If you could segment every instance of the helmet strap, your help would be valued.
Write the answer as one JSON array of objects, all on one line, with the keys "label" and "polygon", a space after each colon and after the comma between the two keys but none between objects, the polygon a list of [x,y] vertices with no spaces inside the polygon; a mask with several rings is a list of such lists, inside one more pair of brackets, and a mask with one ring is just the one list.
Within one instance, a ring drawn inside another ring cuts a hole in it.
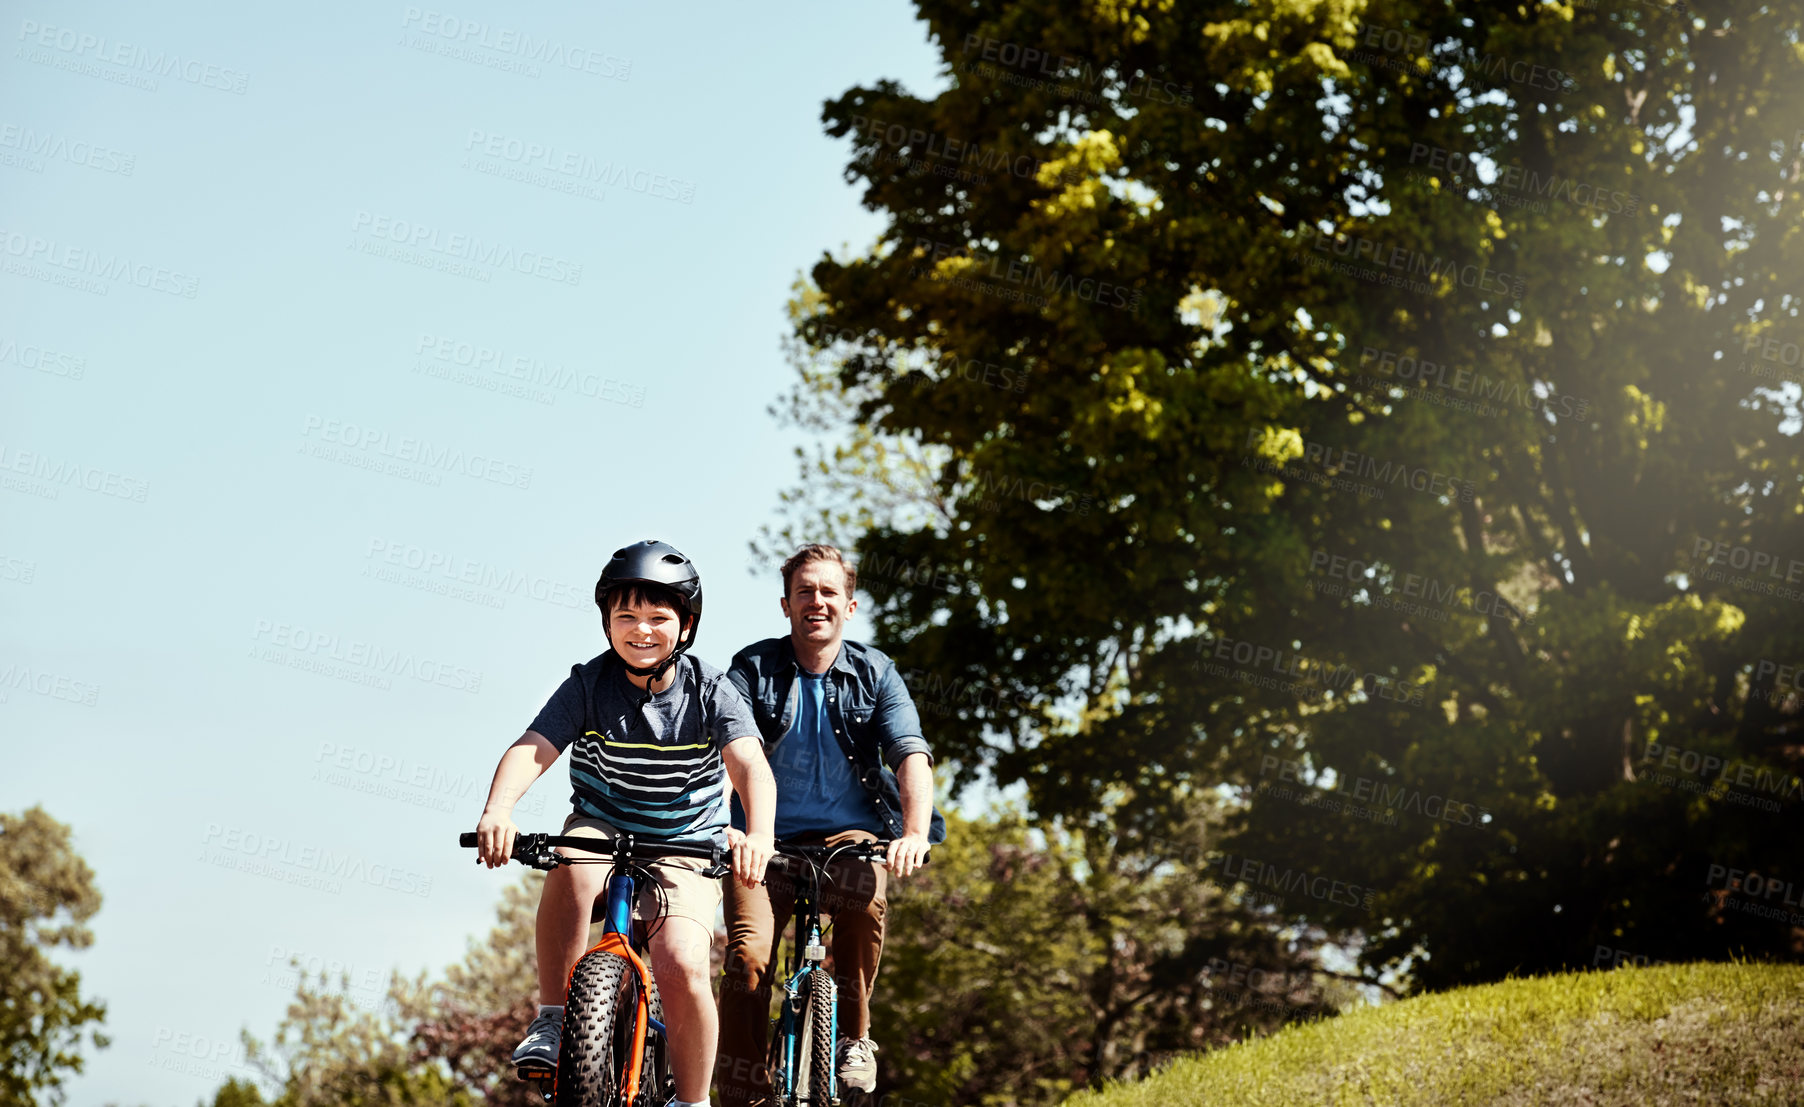
[{"label": "helmet strap", "polygon": [[[639,666],[626,662],[624,656],[616,649],[616,656],[627,671],[636,676],[649,677],[647,690],[648,699],[652,692],[649,686],[657,683],[680,659],[684,653],[688,650],[695,620],[691,613],[687,632],[681,637],[669,656],[656,666],[650,667]],[[611,649],[613,646],[610,629],[604,627]]]}]

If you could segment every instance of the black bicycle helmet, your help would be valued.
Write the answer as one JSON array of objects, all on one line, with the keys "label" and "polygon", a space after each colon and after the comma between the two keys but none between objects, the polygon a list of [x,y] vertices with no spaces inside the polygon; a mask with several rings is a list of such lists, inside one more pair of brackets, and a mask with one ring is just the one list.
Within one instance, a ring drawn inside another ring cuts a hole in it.
[{"label": "black bicycle helmet", "polygon": [[686,633],[679,633],[677,645],[668,658],[655,668],[626,665],[629,671],[640,676],[650,676],[655,683],[692,645],[698,632],[703,603],[701,578],[694,564],[673,546],[657,540],[647,539],[616,550],[603,570],[595,588],[595,600],[604,617],[604,634],[607,633],[608,595],[613,588],[630,583],[650,583],[669,589],[679,600]]}]

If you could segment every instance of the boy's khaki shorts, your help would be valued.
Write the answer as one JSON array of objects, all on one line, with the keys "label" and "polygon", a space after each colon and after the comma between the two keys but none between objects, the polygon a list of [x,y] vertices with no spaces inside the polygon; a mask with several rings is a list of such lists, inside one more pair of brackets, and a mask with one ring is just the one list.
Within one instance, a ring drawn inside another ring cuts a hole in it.
[{"label": "boy's khaki shorts", "polygon": [[[709,863],[701,858],[669,857],[647,867],[656,880],[656,887],[643,884],[639,887],[635,917],[650,923],[660,918],[660,887],[665,902],[663,914],[693,920],[712,937],[722,901],[722,881],[702,876]],[[566,836],[612,838],[619,832],[605,821],[572,813],[566,820],[562,833]],[[595,905],[597,913],[605,908],[605,886]],[[612,865],[601,861],[610,874]]]}]

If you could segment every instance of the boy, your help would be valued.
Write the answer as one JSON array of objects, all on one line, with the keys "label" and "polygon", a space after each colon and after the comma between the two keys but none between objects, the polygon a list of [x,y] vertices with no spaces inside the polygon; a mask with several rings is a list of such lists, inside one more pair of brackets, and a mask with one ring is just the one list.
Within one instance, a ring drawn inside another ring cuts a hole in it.
[{"label": "boy", "polygon": [[[480,860],[492,868],[507,863],[518,830],[510,818],[514,802],[572,745],[573,812],[563,826],[564,835],[610,837],[619,831],[677,842],[727,846],[728,812],[723,775],[746,804],[749,833],[731,842],[735,878],[749,887],[761,881],[773,851],[774,782],[750,708],[723,673],[688,655],[703,607],[700,575],[689,560],[666,543],[649,540],[616,551],[602,573],[594,592],[611,650],[574,669],[498,766],[478,829]],[[641,888],[638,914],[655,928],[650,943],[652,968],[664,1006],[679,1107],[705,1107],[719,1029],[709,980],[714,918],[721,902],[721,884],[700,875],[706,864],[699,859],[673,858],[652,867],[668,905],[660,919],[657,888]],[[514,1056],[515,1065],[556,1067],[569,972],[584,951],[594,900],[605,888],[611,864],[563,866],[548,874],[536,919],[540,1012]]]}]

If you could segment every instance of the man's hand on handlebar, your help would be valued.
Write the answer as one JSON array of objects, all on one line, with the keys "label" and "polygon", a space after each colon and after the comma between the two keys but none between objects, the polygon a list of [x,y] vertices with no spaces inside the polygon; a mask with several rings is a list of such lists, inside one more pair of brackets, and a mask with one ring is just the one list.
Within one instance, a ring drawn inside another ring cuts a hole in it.
[{"label": "man's hand on handlebar", "polygon": [[509,862],[519,829],[507,814],[484,811],[477,828],[478,862],[492,869],[505,865]]},{"label": "man's hand on handlebar", "polygon": [[891,841],[888,848],[887,863],[889,870],[895,877],[907,878],[924,863],[930,848],[927,838],[923,835],[905,835]]},{"label": "man's hand on handlebar", "polygon": [[729,846],[733,856],[733,866],[736,877],[744,887],[755,887],[763,882],[766,869],[775,852],[774,836],[769,834],[745,834],[730,828],[728,834]]}]

